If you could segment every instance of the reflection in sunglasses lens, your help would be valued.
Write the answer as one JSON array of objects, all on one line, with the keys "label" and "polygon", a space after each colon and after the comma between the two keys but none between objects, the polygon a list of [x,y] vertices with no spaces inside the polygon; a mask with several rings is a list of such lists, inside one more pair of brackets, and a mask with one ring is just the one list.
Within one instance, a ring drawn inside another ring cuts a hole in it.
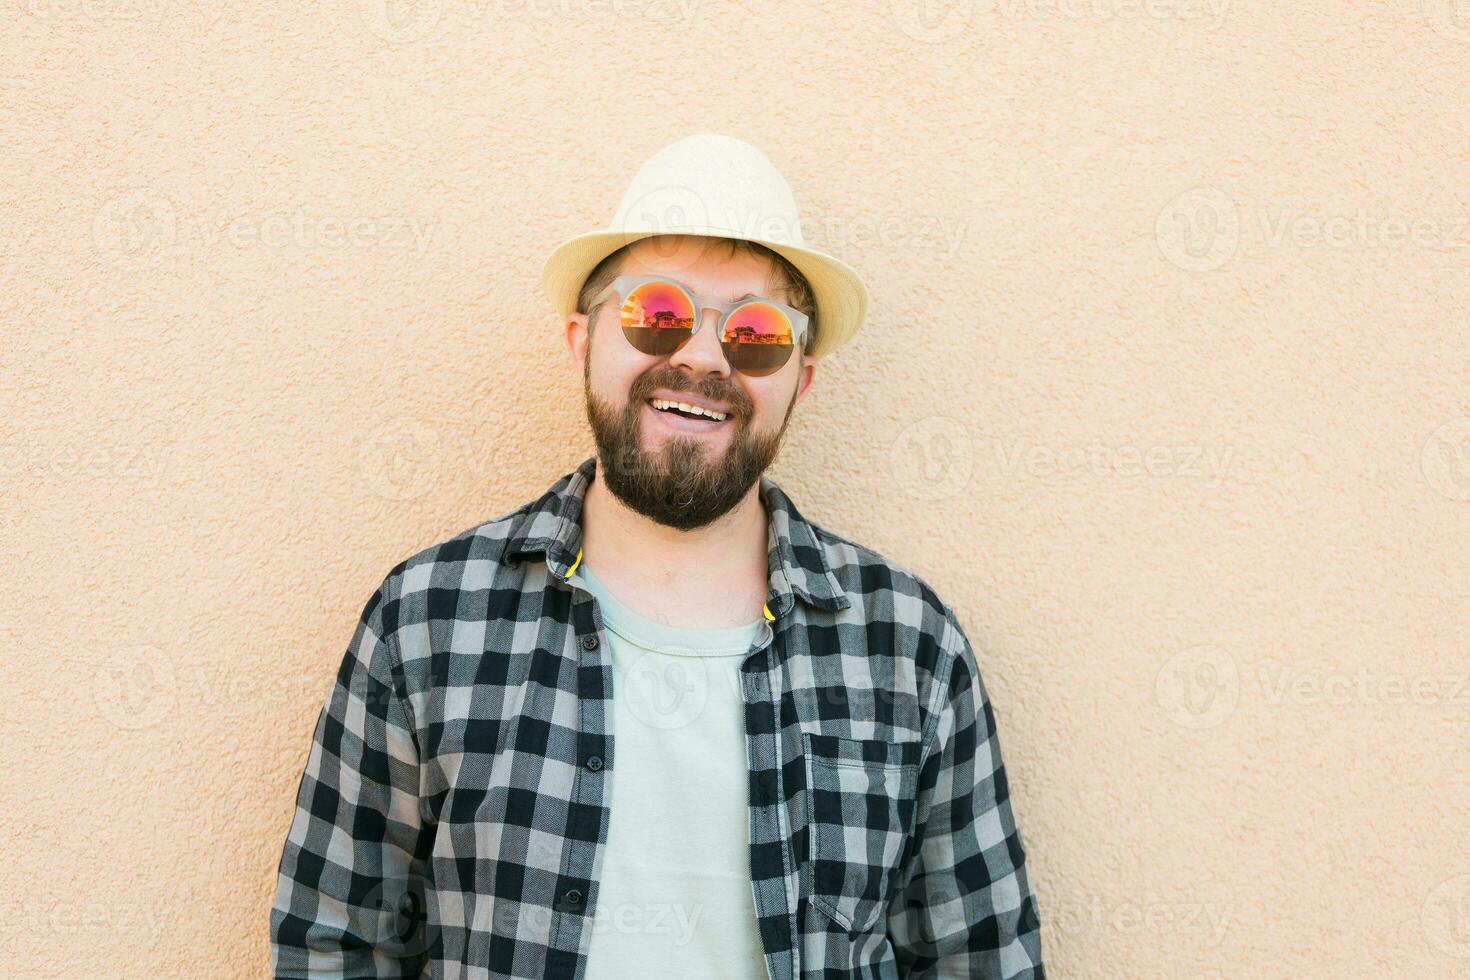
[{"label": "reflection in sunglasses lens", "polygon": [[793,332],[791,322],[782,311],[767,303],[751,303],[735,311],[725,324],[722,341],[728,360],[735,369],[752,376],[763,376],[773,373],[786,363],[793,348]]},{"label": "reflection in sunglasses lens", "polygon": [[[629,292],[620,309],[621,328],[631,345],[642,353],[661,357],[675,352],[692,336],[696,320],[695,308],[682,289],[670,282],[654,281],[639,285]],[[766,376],[780,369],[788,360],[793,349],[793,325],[785,313],[769,303],[752,302],[734,311],[724,323],[721,344],[731,368],[751,376]]]},{"label": "reflection in sunglasses lens", "polygon": [[621,308],[621,326],[630,343],[641,352],[652,355],[666,355],[674,352],[692,335],[695,319],[692,306],[683,292],[671,284],[651,281],[630,291]]}]

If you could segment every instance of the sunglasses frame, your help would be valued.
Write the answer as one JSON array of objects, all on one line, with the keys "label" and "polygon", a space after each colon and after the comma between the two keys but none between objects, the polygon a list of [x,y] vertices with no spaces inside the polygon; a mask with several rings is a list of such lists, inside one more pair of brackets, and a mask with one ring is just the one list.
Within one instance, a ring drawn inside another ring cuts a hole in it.
[{"label": "sunglasses frame", "polygon": [[[695,322],[688,338],[679,345],[681,349],[703,327],[703,311],[712,307],[720,313],[714,328],[722,333],[723,327],[733,313],[748,305],[761,304],[774,307],[790,320],[793,331],[792,350],[805,350],[809,319],[806,314],[768,297],[750,297],[738,301],[726,302],[699,295],[687,285],[666,275],[629,275],[619,275],[592,300],[590,308],[594,316],[598,306],[612,293],[618,293],[619,307],[634,288],[653,282],[665,283],[678,289],[684,294],[696,311]],[[789,362],[790,352],[781,367]]]}]

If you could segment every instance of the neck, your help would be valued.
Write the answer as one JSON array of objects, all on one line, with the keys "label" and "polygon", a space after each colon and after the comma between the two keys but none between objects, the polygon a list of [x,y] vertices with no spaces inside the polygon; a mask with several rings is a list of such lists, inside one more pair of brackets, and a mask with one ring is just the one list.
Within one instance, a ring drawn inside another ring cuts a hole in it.
[{"label": "neck", "polygon": [[617,499],[595,472],[583,501],[583,559],[603,576],[603,569],[616,569],[615,575],[660,583],[676,592],[698,592],[754,577],[762,583],[766,579],[768,523],[757,480],[736,507],[705,527],[683,531],[654,522]]}]

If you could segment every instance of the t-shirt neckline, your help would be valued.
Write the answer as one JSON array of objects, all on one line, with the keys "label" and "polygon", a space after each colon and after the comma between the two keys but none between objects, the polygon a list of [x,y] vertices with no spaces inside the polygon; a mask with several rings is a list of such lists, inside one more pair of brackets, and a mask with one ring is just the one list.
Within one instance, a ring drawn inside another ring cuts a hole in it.
[{"label": "t-shirt neckline", "polygon": [[615,596],[592,572],[584,561],[572,577],[582,577],[583,585],[596,596],[604,624],[609,630],[638,645],[657,652],[688,656],[727,656],[748,652],[764,624],[763,618],[743,626],[700,628],[678,627],[656,621],[633,610]]}]

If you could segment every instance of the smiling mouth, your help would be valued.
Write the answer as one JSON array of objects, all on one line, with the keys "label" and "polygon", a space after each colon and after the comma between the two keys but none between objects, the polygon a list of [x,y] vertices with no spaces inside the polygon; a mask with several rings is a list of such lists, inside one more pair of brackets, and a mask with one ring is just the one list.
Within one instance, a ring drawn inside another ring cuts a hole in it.
[{"label": "smiling mouth", "polygon": [[[646,399],[645,404],[650,412],[658,418],[653,424],[664,431],[701,437],[706,436],[715,436],[733,422],[733,415],[728,415],[721,421],[702,414],[691,414],[660,399]],[[658,402],[663,408],[657,407],[653,402]]]},{"label": "smiling mouth", "polygon": [[662,398],[649,398],[644,401],[658,413],[688,420],[717,424],[728,420],[730,414],[706,409],[687,403]]}]

